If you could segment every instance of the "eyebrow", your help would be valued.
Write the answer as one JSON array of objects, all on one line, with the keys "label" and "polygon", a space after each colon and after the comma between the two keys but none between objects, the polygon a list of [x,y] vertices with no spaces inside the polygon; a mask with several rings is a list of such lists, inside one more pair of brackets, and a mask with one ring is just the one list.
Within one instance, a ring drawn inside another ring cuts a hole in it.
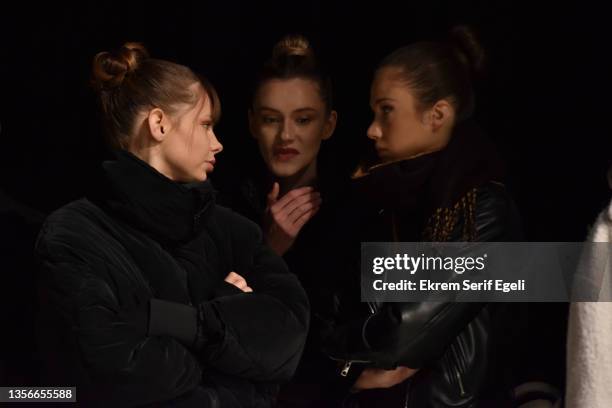
[{"label": "eyebrow", "polygon": [[[257,111],[267,110],[272,111],[278,113],[283,113],[278,110],[270,107],[264,106],[260,106],[258,109],[257,107]],[[297,109],[292,112],[293,113],[297,112],[312,111],[316,112],[317,111],[315,108],[309,107],[305,107],[303,108]]]},{"label": "eyebrow", "polygon": [[383,97],[385,98],[378,98],[373,104],[375,105],[382,102],[387,101],[395,101],[395,99],[387,97]]}]

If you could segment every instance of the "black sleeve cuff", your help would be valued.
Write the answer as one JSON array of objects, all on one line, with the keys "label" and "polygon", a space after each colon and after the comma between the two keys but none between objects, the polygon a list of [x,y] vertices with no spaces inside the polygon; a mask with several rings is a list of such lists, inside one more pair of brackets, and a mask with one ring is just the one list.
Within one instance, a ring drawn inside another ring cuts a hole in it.
[{"label": "black sleeve cuff", "polygon": [[244,292],[236,286],[230,283],[223,281],[214,289],[212,294],[213,298],[215,298],[240,294]]},{"label": "black sleeve cuff", "polygon": [[197,310],[197,331],[194,344],[194,348],[199,351],[207,345],[216,345],[223,341],[224,337],[225,327],[213,303],[214,302],[204,302],[199,304]]},{"label": "black sleeve cuff", "polygon": [[148,335],[153,336],[160,336],[164,335],[172,337],[176,339],[187,346],[191,347],[195,342],[197,331],[197,309],[188,305],[157,299],[151,299],[150,304],[149,324]]}]

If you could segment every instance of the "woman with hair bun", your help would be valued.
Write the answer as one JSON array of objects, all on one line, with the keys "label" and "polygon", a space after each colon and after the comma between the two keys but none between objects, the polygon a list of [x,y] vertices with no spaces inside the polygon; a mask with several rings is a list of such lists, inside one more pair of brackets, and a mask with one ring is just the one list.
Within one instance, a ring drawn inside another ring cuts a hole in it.
[{"label": "woman with hair bun", "polygon": [[[374,141],[379,160],[376,165],[358,170],[353,177],[356,204],[361,204],[360,231],[356,239],[361,242],[476,241],[515,241],[521,238],[520,224],[514,204],[501,181],[503,174],[496,151],[471,118],[474,108],[473,83],[483,66],[484,55],[472,32],[467,27],[456,27],[449,42],[418,42],[392,52],[378,65],[371,88],[370,105],[375,115],[366,135]],[[344,361],[343,370],[337,374],[351,379],[353,392],[344,402],[345,406],[372,407],[476,407],[483,392],[487,370],[490,366],[491,310],[482,304],[417,302],[372,304],[368,312],[356,316],[339,316],[341,322],[328,339],[326,349],[331,357]]]},{"label": "woman with hair bun", "polygon": [[221,112],[219,99],[212,85],[183,65],[151,58],[141,44],[127,43],[119,51],[98,53],[93,61],[93,83],[99,94],[107,138],[117,150],[115,160],[104,162],[86,197],[71,203],[49,215],[40,233],[36,248],[42,262],[41,284],[41,346],[45,361],[44,380],[47,385],[77,385],[77,402],[86,407],[170,406],[175,407],[271,407],[278,385],[292,376],[303,348],[309,320],[308,299],[296,277],[289,272],[284,261],[263,243],[261,231],[254,223],[216,204],[208,177],[222,148],[213,130]]},{"label": "woman with hair bun", "polygon": [[256,74],[248,113],[250,132],[259,147],[260,171],[253,172],[250,165],[248,177],[235,184],[238,188],[225,194],[229,206],[261,225],[265,240],[276,253],[283,256],[291,271],[297,275],[307,292],[312,307],[310,329],[303,357],[293,380],[282,389],[279,399],[279,407],[305,406],[320,407],[336,377],[336,363],[322,353],[320,338],[329,325],[333,307],[333,289],[339,280],[342,257],[335,231],[339,230],[338,221],[345,218],[343,212],[348,190],[349,174],[342,175],[333,162],[325,160],[322,147],[334,133],[338,114],[333,108],[331,79],[306,38],[300,35],[286,35],[275,44],[271,56]]},{"label": "woman with hair bun", "polygon": [[301,231],[318,212],[322,202],[320,184],[328,181],[328,177],[322,177],[319,153],[322,142],[330,138],[336,127],[337,113],[332,107],[332,88],[330,79],[315,56],[308,40],[300,35],[288,35],[275,44],[271,58],[266,62],[256,78],[249,111],[249,125],[251,134],[257,142],[266,169],[250,179],[241,191],[252,194],[242,194],[242,207],[247,215],[261,222],[266,242],[280,255],[289,255]]}]

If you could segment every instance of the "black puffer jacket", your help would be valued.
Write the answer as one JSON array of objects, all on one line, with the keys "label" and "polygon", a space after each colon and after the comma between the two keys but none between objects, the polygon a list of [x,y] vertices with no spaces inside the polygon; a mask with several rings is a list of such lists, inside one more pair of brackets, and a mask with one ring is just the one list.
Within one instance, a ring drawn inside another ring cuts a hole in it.
[{"label": "black puffer jacket", "polygon": [[[169,406],[260,407],[271,406],[277,383],[288,380],[294,372],[303,348],[309,317],[307,297],[295,276],[288,271],[284,262],[263,244],[260,230],[254,223],[214,203],[214,197],[210,183],[179,184],[171,181],[128,152],[120,152],[116,161],[106,163],[99,179],[93,181],[91,194],[58,210],[47,219],[37,242],[37,251],[42,261],[41,286],[42,309],[40,339],[46,363],[45,384],[76,385],[78,401],[84,406],[142,406],[166,402]],[[245,277],[254,293],[243,293],[223,280],[231,270]]]},{"label": "black puffer jacket", "polygon": [[[495,347],[491,342],[491,320],[496,318],[483,303],[444,303],[438,302],[367,304],[359,303],[360,286],[357,281],[359,253],[355,253],[354,277],[347,276],[348,287],[338,291],[338,309],[334,328],[329,335],[326,350],[331,357],[339,361],[338,375],[346,378],[347,385],[353,383],[364,368],[373,366],[388,369],[401,365],[421,369],[412,378],[390,389],[370,390],[347,396],[343,402],[344,406],[375,407],[476,407],[488,372],[490,350]],[[512,200],[499,180],[501,173],[494,151],[473,125],[463,123],[455,132],[448,147],[439,152],[377,167],[362,177],[355,179],[355,202],[362,205],[359,213],[360,225],[356,241],[366,242],[421,241],[515,241],[521,238],[519,217]]]}]

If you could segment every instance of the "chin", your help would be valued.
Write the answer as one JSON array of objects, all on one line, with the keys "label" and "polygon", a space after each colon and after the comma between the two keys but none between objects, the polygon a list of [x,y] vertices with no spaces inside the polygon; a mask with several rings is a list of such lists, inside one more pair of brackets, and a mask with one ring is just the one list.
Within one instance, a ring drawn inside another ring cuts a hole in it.
[{"label": "chin", "polygon": [[276,163],[272,166],[271,171],[276,177],[283,178],[290,177],[298,173],[300,169],[300,166],[290,163]]},{"label": "chin", "polygon": [[188,180],[185,182],[202,182],[206,180],[207,178],[207,173],[203,171],[201,173],[199,172],[188,175]]}]

